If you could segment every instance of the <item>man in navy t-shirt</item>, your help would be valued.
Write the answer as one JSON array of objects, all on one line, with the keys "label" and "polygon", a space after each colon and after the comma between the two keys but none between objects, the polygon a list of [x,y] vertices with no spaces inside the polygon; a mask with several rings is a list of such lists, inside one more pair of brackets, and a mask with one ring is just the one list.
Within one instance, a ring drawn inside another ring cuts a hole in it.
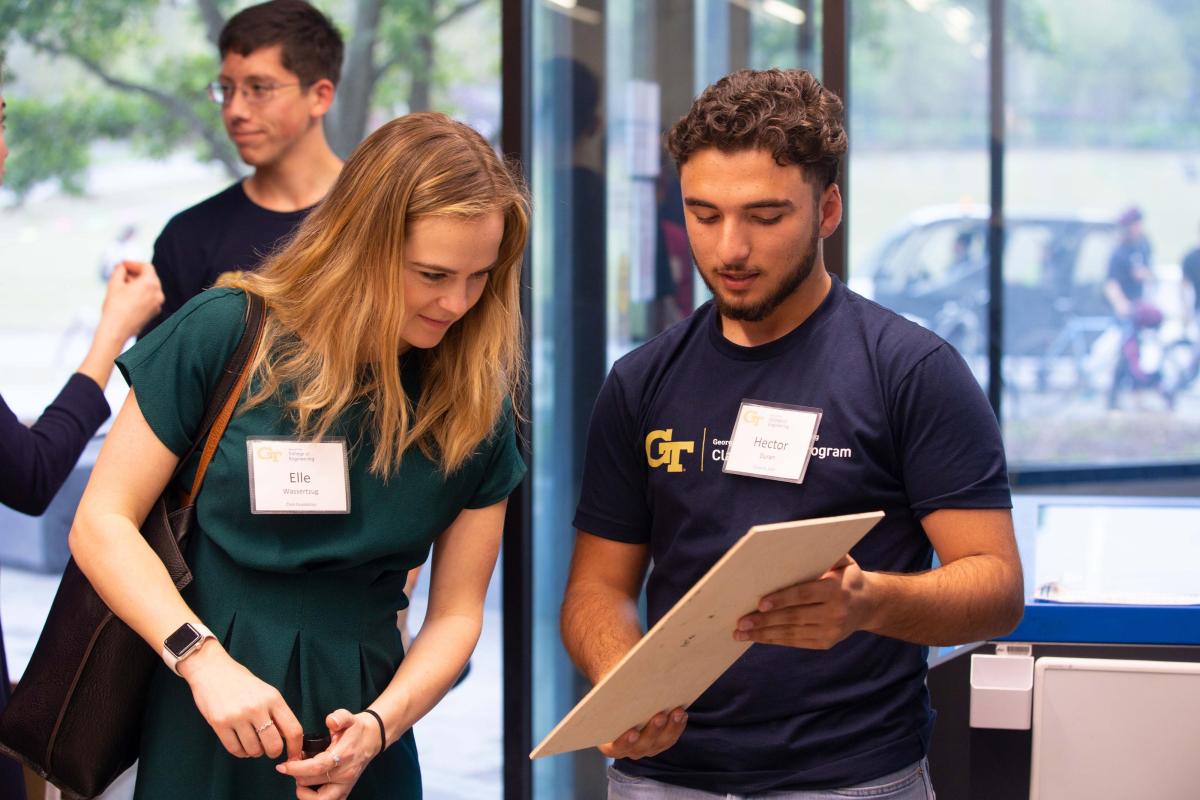
[{"label": "man in navy t-shirt", "polygon": [[154,245],[153,262],[162,283],[165,300],[160,314],[145,327],[143,336],[208,287],[225,271],[254,269],[295,230],[314,205],[327,194],[340,173],[342,162],[327,144],[322,121],[333,101],[343,56],[343,41],[328,18],[303,0],[274,0],[247,8],[230,18],[217,40],[222,60],[219,76],[210,86],[210,97],[221,106],[223,123],[242,160],[255,170],[249,177],[171,218]]},{"label": "man in navy t-shirt", "polygon": [[[1013,533],[1004,453],[996,419],[962,358],[944,340],[852,292],[826,271],[820,244],[840,223],[842,208],[835,176],[847,145],[840,100],[804,71],[737,72],[709,87],[669,135],[669,147],[680,168],[688,233],[696,264],[715,299],[615,364],[597,400],[589,432],[573,562],[562,615],[564,641],[578,667],[595,683],[618,662],[642,635],[636,604],[649,563],[648,622],[653,625],[754,524],[883,510],[884,520],[821,578],[770,594],[728,634],[756,644],[690,707],[661,714],[599,749],[617,760],[610,774],[609,798],[670,798],[724,796],[808,797],[811,790],[856,788],[887,799],[933,796],[925,761],[933,720],[925,681],[927,647],[982,640],[1011,631],[1022,613],[1022,575]],[[802,483],[723,472],[741,402],[747,400],[821,410],[816,439],[787,443],[810,450]],[[942,565],[930,570],[934,551]]]}]

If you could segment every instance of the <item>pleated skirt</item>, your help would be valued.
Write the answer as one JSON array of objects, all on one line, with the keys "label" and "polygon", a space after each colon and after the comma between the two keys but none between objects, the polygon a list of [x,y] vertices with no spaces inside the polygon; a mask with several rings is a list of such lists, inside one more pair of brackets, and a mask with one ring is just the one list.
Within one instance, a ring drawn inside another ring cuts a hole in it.
[{"label": "pleated skirt", "polygon": [[[383,575],[369,568],[313,570],[301,573],[271,573],[239,566],[199,530],[188,557],[195,579],[183,596],[237,662],[280,691],[308,734],[326,734],[325,715],[341,707],[358,713],[386,688],[404,656],[395,614],[406,605],[403,571]],[[229,754],[197,710],[188,684],[162,666],[155,674],[144,718],[135,800],[289,800],[295,797],[295,780],[274,771],[276,761],[267,757],[240,759]],[[420,800],[421,784],[415,741],[411,730],[366,768],[351,795],[352,800]]]}]

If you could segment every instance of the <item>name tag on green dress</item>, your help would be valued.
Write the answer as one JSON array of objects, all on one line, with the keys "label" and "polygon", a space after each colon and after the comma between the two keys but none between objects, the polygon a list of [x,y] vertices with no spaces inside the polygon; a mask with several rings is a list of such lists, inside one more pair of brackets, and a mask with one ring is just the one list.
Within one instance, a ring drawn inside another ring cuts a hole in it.
[{"label": "name tag on green dress", "polygon": [[246,439],[251,514],[350,514],[350,501],[347,447],[345,437],[332,437],[315,442],[276,437],[259,437]]}]

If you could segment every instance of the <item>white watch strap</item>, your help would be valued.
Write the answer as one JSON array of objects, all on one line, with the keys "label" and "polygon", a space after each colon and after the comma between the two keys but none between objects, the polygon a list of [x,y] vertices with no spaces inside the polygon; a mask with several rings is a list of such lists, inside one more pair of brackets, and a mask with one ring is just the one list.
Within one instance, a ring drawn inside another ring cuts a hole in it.
[{"label": "white watch strap", "polygon": [[212,631],[201,623],[189,623],[197,632],[201,638],[178,658],[164,645],[161,651],[161,657],[169,669],[178,676],[178,663],[194,653],[201,647],[205,640],[216,638]]}]

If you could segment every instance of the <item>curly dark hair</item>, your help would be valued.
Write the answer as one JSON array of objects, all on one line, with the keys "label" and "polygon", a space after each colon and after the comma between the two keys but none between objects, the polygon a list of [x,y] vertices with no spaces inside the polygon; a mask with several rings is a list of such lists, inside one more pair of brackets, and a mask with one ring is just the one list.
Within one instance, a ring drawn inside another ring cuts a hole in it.
[{"label": "curly dark hair", "polygon": [[688,114],[679,120],[668,133],[667,146],[677,165],[682,166],[697,151],[711,147],[727,152],[761,148],[769,151],[780,166],[797,165],[823,189],[837,180],[840,161],[847,151],[847,137],[842,123],[843,107],[841,100],[807,71],[798,69],[772,69],[759,71],[746,69],[729,74],[707,88],[694,103]]}]

